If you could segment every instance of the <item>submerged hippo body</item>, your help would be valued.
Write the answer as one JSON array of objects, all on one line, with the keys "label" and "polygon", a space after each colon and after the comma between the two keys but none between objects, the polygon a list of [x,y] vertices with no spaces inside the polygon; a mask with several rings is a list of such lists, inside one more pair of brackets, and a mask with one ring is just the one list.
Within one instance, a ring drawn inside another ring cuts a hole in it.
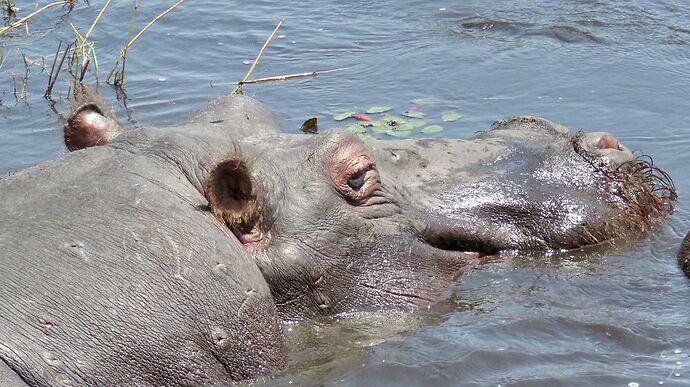
[{"label": "submerged hippo body", "polygon": [[686,276],[690,279],[690,232],[688,232],[681,243],[681,245],[677,256],[678,264],[681,269]]},{"label": "submerged hippo body", "polygon": [[551,249],[572,248],[642,233],[669,211],[675,194],[669,181],[606,134],[572,135],[567,129],[542,119],[517,116],[470,140],[416,140],[363,142],[351,134],[337,131],[315,136],[282,134],[268,111],[251,97],[235,96],[216,99],[189,124],[167,130],[147,129],[124,133],[93,104],[77,109],[64,132],[69,149],[87,148],[0,180],[0,354],[0,381],[14,378],[30,385],[99,384],[183,385],[221,383],[248,378],[285,367],[286,353],[279,321],[310,318],[372,308],[411,308],[428,305],[438,300],[458,273],[484,256],[505,249]]}]

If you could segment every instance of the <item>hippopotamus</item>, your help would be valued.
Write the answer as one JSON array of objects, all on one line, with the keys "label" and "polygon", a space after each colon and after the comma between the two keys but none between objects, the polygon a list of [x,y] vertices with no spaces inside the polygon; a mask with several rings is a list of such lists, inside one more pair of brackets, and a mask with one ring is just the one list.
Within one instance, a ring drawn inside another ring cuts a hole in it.
[{"label": "hippopotamus", "polygon": [[678,266],[679,266],[684,274],[690,279],[690,232],[688,232],[682,241],[677,257]]},{"label": "hippopotamus", "polygon": [[503,250],[569,249],[644,235],[670,211],[676,195],[669,178],[649,162],[636,157],[609,133],[577,133],[545,119],[521,116],[501,121],[471,139],[417,139],[365,142],[347,131],[336,130],[314,135],[283,133],[268,109],[258,101],[242,94],[218,97],[187,123],[172,128],[125,130],[100,105],[88,101],[75,108],[64,129],[64,140],[70,154],[0,179],[0,380],[34,386],[71,385],[184,385],[229,383],[281,370],[286,364],[286,344],[280,324],[284,321],[324,318],[350,312],[377,309],[415,309],[436,303],[460,274]]}]

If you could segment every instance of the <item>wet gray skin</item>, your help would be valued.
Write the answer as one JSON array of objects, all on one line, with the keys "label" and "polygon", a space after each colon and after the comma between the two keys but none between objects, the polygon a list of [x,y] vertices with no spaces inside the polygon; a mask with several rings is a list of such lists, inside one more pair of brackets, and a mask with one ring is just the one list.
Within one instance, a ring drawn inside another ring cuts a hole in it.
[{"label": "wet gray skin", "polygon": [[676,195],[669,180],[650,164],[637,160],[609,134],[571,135],[567,129],[542,119],[521,117],[502,122],[472,140],[416,140],[363,142],[350,133],[335,131],[319,135],[283,135],[265,106],[248,97],[235,96],[216,99],[189,124],[165,130],[150,129],[124,132],[94,104],[86,104],[75,111],[65,129],[66,143],[79,150],[60,159],[21,172],[0,181],[0,248],[3,252],[0,280],[0,378],[18,377],[30,385],[58,385],[66,380],[79,385],[112,384],[172,385],[221,383],[248,378],[285,367],[286,353],[279,321],[330,316],[349,311],[386,308],[409,309],[428,306],[442,297],[450,282],[463,270],[480,262],[483,256],[507,249],[573,248],[618,238],[639,237],[668,212]]},{"label": "wet gray skin", "polygon": [[690,279],[690,232],[688,232],[681,243],[681,245],[677,256],[678,264],[681,269],[686,276]]},{"label": "wet gray skin", "polygon": [[672,210],[676,192],[670,177],[654,166],[650,158],[635,158],[631,151],[605,132],[575,133],[560,125],[535,117],[514,117],[493,124],[492,128],[469,140],[419,140],[397,144],[393,142],[378,142],[371,145],[377,148],[377,164],[385,180],[405,188],[406,200],[424,212],[428,229],[423,238],[447,248],[477,250],[489,255],[504,250],[523,250],[570,249],[620,239],[643,236]]}]

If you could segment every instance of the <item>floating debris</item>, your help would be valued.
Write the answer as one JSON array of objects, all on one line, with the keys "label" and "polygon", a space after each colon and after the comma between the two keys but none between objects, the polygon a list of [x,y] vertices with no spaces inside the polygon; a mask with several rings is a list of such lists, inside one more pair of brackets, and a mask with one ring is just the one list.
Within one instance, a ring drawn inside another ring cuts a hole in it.
[{"label": "floating debris", "polygon": [[363,115],[353,114],[355,115],[351,115],[351,117],[356,119],[360,121],[371,121],[371,120],[368,116],[364,115]]},{"label": "floating debris", "polygon": [[318,133],[318,121],[317,117],[312,117],[308,119],[302,124],[302,125],[300,129],[302,132],[310,134],[314,134]]}]

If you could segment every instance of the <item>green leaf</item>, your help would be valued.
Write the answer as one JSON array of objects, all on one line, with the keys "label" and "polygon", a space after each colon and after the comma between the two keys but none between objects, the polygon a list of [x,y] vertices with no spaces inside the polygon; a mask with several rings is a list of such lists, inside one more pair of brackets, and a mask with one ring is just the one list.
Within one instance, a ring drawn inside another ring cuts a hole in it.
[{"label": "green leaf", "polygon": [[372,132],[375,133],[379,134],[381,133],[385,133],[393,129],[392,128],[392,127],[387,125],[373,125],[372,128]]},{"label": "green leaf", "polygon": [[423,118],[427,115],[426,114],[421,112],[415,111],[407,111],[403,113],[403,115],[412,118]]},{"label": "green leaf", "polygon": [[397,130],[406,131],[410,131],[426,125],[426,121],[415,119],[417,120],[412,120],[396,127]]},{"label": "green leaf", "polygon": [[385,127],[390,126],[389,123],[390,122],[386,119],[378,119],[380,120],[371,121],[371,125],[374,126]]},{"label": "green leaf", "polygon": [[435,104],[435,102],[433,99],[427,98],[421,98],[417,99],[414,99],[410,101],[413,104],[420,106],[431,105]]},{"label": "green leaf", "polygon": [[353,124],[348,126],[344,129],[351,132],[360,134],[361,133],[366,133],[366,128],[361,125],[357,124]]},{"label": "green leaf", "polygon": [[318,133],[318,126],[317,117],[311,117],[304,122],[301,127],[301,131],[305,133],[314,134]]},{"label": "green leaf", "polygon": [[384,106],[373,106],[366,110],[367,115],[368,114],[374,114],[386,112],[392,110],[392,107]]},{"label": "green leaf", "polygon": [[374,140],[378,138],[370,134],[366,133],[358,133],[357,136],[361,139],[366,141],[367,140]]},{"label": "green leaf", "polygon": [[341,121],[351,117],[352,115],[357,114],[354,112],[342,112],[344,113],[335,114],[332,118],[336,121]]},{"label": "green leaf", "polygon": [[387,134],[394,137],[408,137],[413,132],[409,130],[391,130],[385,133]]},{"label": "green leaf", "polygon": [[422,133],[426,134],[437,133],[443,130],[443,127],[439,125],[430,125],[421,130],[421,134]]},{"label": "green leaf", "polygon": [[454,111],[446,111],[444,112],[443,112],[441,117],[443,121],[448,122],[455,121],[462,117],[460,114]]}]

